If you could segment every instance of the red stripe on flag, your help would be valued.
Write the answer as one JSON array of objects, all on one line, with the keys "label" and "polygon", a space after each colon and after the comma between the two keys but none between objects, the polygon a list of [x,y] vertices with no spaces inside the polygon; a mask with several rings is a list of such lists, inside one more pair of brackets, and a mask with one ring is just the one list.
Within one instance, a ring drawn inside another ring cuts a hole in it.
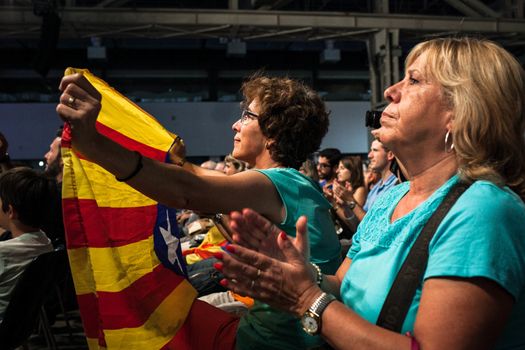
[{"label": "red stripe on flag", "polygon": [[83,227],[83,221],[80,210],[79,200],[76,198],[69,199],[62,199],[62,208],[63,212],[64,224],[66,235],[66,244],[68,248],[73,248],[88,247],[87,240]]},{"label": "red stripe on flag", "polygon": [[162,151],[152,147],[148,146],[126,136],[98,122],[97,121],[96,125],[99,132],[109,138],[123,146],[128,149],[138,151],[143,155],[149,158],[157,160],[165,163],[167,151]]},{"label": "red stripe on flag", "polygon": [[152,205],[140,207],[120,208],[98,207],[96,201],[91,199],[83,199],[69,198],[62,201],[65,224],[67,235],[67,249],[87,247],[117,247],[140,241],[150,237],[153,233],[157,217],[157,205]]},{"label": "red stripe on flag", "polygon": [[[97,292],[100,309],[100,318],[104,329],[114,329],[133,328],[138,327],[144,324],[159,305],[159,304],[185,279],[162,265],[158,265],[152,272],[145,275],[133,283],[127,288],[119,292]],[[178,310],[172,310],[174,313]]]},{"label": "red stripe on flag", "polygon": [[193,349],[206,350],[231,350],[235,349],[236,339],[236,335],[239,321],[239,317],[217,308],[207,303],[197,299],[195,300],[184,324],[177,333],[161,350],[189,350]]},{"label": "red stripe on flag", "polygon": [[77,299],[80,313],[86,337],[91,338],[99,338],[99,335],[103,337],[103,334],[100,329],[99,316],[98,311],[99,309],[96,295],[92,293],[87,294],[77,295]]},{"label": "red stripe on flag", "polygon": [[[192,336],[203,337],[209,336],[206,329],[201,329],[201,334],[196,334],[192,335],[192,330],[190,325],[188,321],[186,320],[182,327],[178,330],[175,336],[165,345],[160,350],[192,350],[197,349],[192,346]],[[201,350],[209,350],[207,349],[198,349]],[[212,350],[212,348],[208,349]]]}]

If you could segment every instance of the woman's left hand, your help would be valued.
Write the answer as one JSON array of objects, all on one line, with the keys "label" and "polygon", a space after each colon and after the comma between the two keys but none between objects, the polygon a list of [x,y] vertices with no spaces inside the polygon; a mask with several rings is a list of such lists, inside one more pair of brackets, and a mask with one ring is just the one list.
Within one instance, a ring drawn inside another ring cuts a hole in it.
[{"label": "woman's left hand", "polygon": [[60,103],[56,106],[56,111],[63,120],[70,123],[71,127],[73,147],[83,155],[88,156],[92,150],[99,144],[99,135],[96,129],[96,121],[101,108],[102,96],[88,80],[80,73],[64,76],[61,81],[59,88],[62,93],[60,97]]},{"label": "woman's left hand", "polygon": [[[282,232],[273,238],[276,243],[275,247],[279,250],[279,258],[272,258],[265,254],[237,245],[231,245],[226,249],[231,253],[222,255],[222,263],[219,267],[226,278],[221,282],[224,286],[241,295],[247,295],[266,303],[276,308],[293,313],[301,316],[321,291],[315,282],[315,273],[301,252],[308,250],[308,239],[306,225],[307,221],[305,217],[301,217],[296,224],[297,232],[296,238],[292,239]],[[266,220],[251,210],[250,215],[257,217],[262,222]],[[246,221],[253,222],[254,218],[248,219],[243,215]],[[249,234],[249,232],[242,232],[242,234]]]},{"label": "woman's left hand", "polygon": [[[232,235],[234,243],[238,244],[242,246],[261,253],[267,256],[280,260],[284,259],[283,253],[277,243],[277,237],[282,231],[275,225],[267,219],[251,209],[243,209],[242,212],[234,212],[230,213],[230,227],[233,231]],[[300,250],[305,259],[309,260],[309,250],[308,245]],[[302,219],[297,221],[302,221]]]}]

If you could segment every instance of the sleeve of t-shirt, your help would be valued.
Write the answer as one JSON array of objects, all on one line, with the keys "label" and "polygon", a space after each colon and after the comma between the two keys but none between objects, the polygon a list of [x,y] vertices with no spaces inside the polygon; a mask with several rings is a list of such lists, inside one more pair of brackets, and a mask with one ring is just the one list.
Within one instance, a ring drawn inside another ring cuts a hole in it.
[{"label": "sleeve of t-shirt", "polygon": [[474,277],[484,277],[496,282],[516,298],[522,293],[525,283],[525,231],[522,226],[525,221],[525,205],[516,195],[487,182],[476,182],[458,200],[441,224],[431,242],[429,249],[430,253],[428,266],[424,278],[449,276],[469,278]]}]

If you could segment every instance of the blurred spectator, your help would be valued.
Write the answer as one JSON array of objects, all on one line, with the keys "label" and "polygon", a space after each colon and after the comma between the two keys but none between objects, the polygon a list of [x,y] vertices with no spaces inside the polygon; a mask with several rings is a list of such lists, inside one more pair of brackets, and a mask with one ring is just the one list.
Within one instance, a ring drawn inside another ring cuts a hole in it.
[{"label": "blurred spectator", "polygon": [[201,163],[200,167],[211,170],[215,170],[215,168],[217,164],[216,162],[211,160],[204,161],[206,162]]},{"label": "blurred spectator", "polygon": [[247,165],[246,163],[235,158],[228,154],[225,158],[224,164],[225,162],[224,173],[227,175],[232,175],[243,171],[247,169]]},{"label": "blurred spectator", "polygon": [[10,158],[8,152],[8,142],[4,135],[0,132],[0,173],[8,170],[12,168],[14,167],[11,163]]},{"label": "blurred spectator", "polygon": [[341,153],[338,149],[334,148],[327,148],[319,151],[319,157],[317,166],[317,170],[320,181],[320,185],[323,189],[324,187],[331,188],[333,180],[335,179],[337,166],[341,157]]},{"label": "blurred spectator", "polygon": [[299,169],[300,172],[309,177],[317,183],[319,182],[319,178],[317,170],[315,164],[312,160],[308,159],[303,162],[303,163]]},{"label": "blurred spectator", "polygon": [[215,167],[214,170],[222,172],[224,172],[225,164],[225,162],[224,161],[220,161],[218,162],[217,162]]},{"label": "blurred spectator", "polygon": [[61,141],[63,126],[61,126],[57,129],[56,136],[51,143],[49,147],[49,151],[44,155],[45,163],[45,173],[49,176],[55,178],[59,185],[62,181],[62,176],[63,162],[61,156]]}]

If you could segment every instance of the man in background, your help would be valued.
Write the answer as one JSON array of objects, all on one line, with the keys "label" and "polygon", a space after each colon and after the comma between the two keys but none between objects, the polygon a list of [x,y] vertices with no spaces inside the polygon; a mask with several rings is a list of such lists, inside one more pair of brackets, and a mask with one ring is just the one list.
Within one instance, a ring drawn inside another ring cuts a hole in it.
[{"label": "man in background", "polygon": [[45,173],[49,176],[55,178],[58,184],[61,184],[62,180],[62,176],[63,162],[61,156],[61,139],[63,128],[64,127],[60,126],[57,131],[55,137],[52,141],[49,147],[49,151],[44,155],[45,163]]},{"label": "man in background", "polygon": [[380,179],[372,188],[369,192],[365,203],[362,208],[355,200],[352,193],[346,190],[341,186],[337,186],[334,190],[334,195],[345,202],[344,207],[351,217],[354,214],[359,223],[362,220],[366,213],[380,196],[387,192],[387,190],[394,186],[398,183],[398,179],[390,170],[392,163],[395,158],[393,153],[388,149],[378,140],[374,140],[371,145],[369,155],[368,153],[369,163],[369,169],[380,174]]},{"label": "man in background", "polygon": [[331,189],[333,181],[336,177],[336,170],[338,166],[341,156],[341,152],[335,148],[327,148],[320,151],[317,166],[317,170],[319,178],[319,183],[322,189],[326,187]]}]

